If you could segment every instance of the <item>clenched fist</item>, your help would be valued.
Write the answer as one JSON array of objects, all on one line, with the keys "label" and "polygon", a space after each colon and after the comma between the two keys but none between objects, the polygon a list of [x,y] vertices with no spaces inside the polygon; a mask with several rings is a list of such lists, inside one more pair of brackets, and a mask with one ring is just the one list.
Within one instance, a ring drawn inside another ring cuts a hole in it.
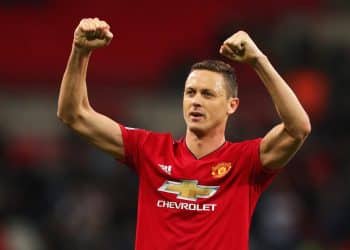
[{"label": "clenched fist", "polygon": [[74,46],[79,47],[77,48],[85,49],[89,51],[93,49],[102,47],[106,46],[112,41],[113,35],[110,30],[110,26],[104,21],[100,20],[97,18],[89,18],[85,19],[82,19],[79,24],[75,30],[74,35]]},{"label": "clenched fist", "polygon": [[220,53],[231,60],[241,62],[245,62],[250,64],[254,64],[259,57],[263,56],[263,53],[259,49],[254,42],[246,32],[242,31],[238,31],[230,37],[224,41],[220,48]]}]

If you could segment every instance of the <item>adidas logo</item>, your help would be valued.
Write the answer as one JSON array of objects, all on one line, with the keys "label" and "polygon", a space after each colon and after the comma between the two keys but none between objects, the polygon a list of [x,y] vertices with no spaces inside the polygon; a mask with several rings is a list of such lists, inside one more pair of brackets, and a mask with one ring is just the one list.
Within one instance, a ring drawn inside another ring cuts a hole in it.
[{"label": "adidas logo", "polygon": [[158,164],[158,165],[163,171],[169,175],[171,175],[172,167],[171,165]]}]

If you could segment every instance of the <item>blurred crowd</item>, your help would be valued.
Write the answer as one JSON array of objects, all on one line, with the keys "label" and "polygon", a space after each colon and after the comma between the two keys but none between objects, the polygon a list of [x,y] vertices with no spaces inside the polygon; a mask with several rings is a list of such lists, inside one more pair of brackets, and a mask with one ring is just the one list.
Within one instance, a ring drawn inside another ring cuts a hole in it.
[{"label": "blurred crowd", "polygon": [[[217,28],[217,33],[208,46],[207,58],[219,58],[217,50],[222,41],[238,29],[246,29],[294,90],[310,116],[313,130],[306,143],[260,199],[252,222],[250,244],[252,250],[350,250],[350,164],[349,151],[350,134],[348,127],[350,100],[348,96],[350,77],[350,34],[348,30],[350,23],[350,5],[345,1],[335,1],[312,14],[296,11],[292,11],[267,27],[254,22],[236,23],[227,20]],[[57,83],[52,89],[46,90],[6,88],[0,89],[0,250],[133,250],[137,207],[137,197],[138,181],[135,173],[111,157],[95,149],[82,138],[70,131],[56,119]],[[93,86],[89,87],[89,95],[95,109],[128,126],[137,127],[158,131],[168,131],[173,133],[175,138],[181,137],[184,131],[181,104],[183,85],[191,64],[202,58],[186,52],[171,60],[151,88],[130,87],[126,89]],[[230,121],[227,131],[227,140],[237,141],[263,136],[279,120],[268,94],[254,72],[248,66],[233,64],[237,73],[241,105]]]}]

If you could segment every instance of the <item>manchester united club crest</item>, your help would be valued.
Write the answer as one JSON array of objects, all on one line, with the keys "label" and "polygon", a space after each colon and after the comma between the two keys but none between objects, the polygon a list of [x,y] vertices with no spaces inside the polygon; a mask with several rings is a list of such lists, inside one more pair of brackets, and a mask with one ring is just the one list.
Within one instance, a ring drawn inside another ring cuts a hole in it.
[{"label": "manchester united club crest", "polygon": [[222,162],[224,163],[220,163],[212,167],[211,174],[214,178],[221,178],[225,176],[230,170],[232,166],[231,163],[227,162]]}]

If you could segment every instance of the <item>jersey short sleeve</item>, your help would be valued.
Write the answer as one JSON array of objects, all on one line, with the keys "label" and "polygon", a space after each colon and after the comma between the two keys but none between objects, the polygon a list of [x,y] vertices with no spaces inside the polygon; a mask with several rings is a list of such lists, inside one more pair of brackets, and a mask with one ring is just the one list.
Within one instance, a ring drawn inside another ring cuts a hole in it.
[{"label": "jersey short sleeve", "polygon": [[253,211],[256,205],[257,201],[261,194],[271,183],[276,175],[281,172],[282,168],[274,170],[270,170],[262,165],[260,157],[260,145],[263,138],[259,138],[247,141],[245,146],[245,150],[250,158],[250,170],[249,168],[250,174],[250,178],[249,182],[250,186],[250,196],[251,202],[252,208],[251,206],[251,211]]},{"label": "jersey short sleeve", "polygon": [[122,162],[139,172],[139,161],[142,153],[141,151],[145,142],[150,134],[150,131],[149,131],[142,129],[133,128],[127,127],[124,126],[119,124],[122,134],[124,149],[124,159]]}]

